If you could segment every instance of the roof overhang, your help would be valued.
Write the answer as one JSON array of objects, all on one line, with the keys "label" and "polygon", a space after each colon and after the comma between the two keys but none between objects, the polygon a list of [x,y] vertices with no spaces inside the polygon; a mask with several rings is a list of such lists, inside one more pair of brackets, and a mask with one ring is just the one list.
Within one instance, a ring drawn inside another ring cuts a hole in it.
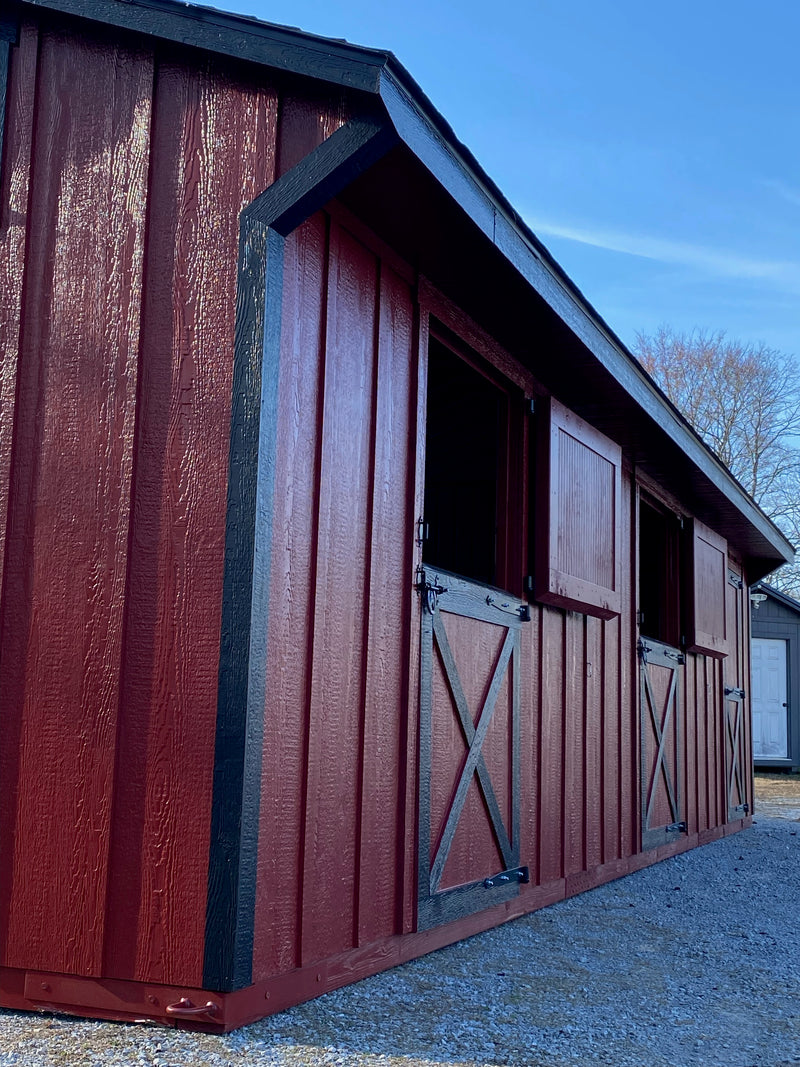
[{"label": "roof overhang", "polygon": [[[669,443],[678,461],[680,483],[684,487],[688,460],[699,517],[709,520],[749,559],[751,578],[758,578],[793,558],[793,547],[725,468],[562,270],[391,52],[366,48],[202,6],[168,0],[25,0],[26,5],[52,10],[326,82],[379,98],[401,141],[468,218],[471,225],[565,325],[627,399],[623,405],[638,424],[638,435]],[[603,422],[584,411],[589,421]]]}]

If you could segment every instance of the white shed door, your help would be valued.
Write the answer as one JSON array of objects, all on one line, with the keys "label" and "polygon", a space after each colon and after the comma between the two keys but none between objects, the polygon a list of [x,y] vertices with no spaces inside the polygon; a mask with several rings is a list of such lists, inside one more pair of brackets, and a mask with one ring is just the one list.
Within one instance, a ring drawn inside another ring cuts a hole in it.
[{"label": "white shed door", "polygon": [[787,641],[782,639],[765,639],[753,638],[752,643],[752,679],[753,755],[755,759],[788,758],[787,661]]}]

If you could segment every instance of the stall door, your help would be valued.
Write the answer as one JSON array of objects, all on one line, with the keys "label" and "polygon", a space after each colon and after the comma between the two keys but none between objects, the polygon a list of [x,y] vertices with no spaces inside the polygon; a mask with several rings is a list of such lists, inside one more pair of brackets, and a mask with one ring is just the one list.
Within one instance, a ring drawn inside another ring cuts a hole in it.
[{"label": "stall door", "polygon": [[421,651],[418,900],[418,929],[426,929],[495,905],[518,894],[520,882],[528,881],[528,870],[520,865],[519,823],[520,695],[520,628],[528,617],[528,606],[494,588],[424,565],[418,584],[422,598]]},{"label": "stall door", "polygon": [[787,643],[786,639],[771,639],[753,638],[752,643],[752,679],[753,753],[754,759],[784,759],[788,757]]},{"label": "stall door", "polygon": [[744,766],[745,752],[745,734],[743,717],[745,704],[745,690],[741,688],[724,685],[725,709],[724,719],[725,739],[727,814],[728,820],[741,819],[750,811],[747,799],[747,782],[750,772]]},{"label": "stall door", "polygon": [[687,830],[683,812],[681,791],[680,728],[680,678],[684,657],[678,650],[649,638],[642,638],[639,645],[640,667],[641,777],[642,845],[643,850],[663,845]]}]

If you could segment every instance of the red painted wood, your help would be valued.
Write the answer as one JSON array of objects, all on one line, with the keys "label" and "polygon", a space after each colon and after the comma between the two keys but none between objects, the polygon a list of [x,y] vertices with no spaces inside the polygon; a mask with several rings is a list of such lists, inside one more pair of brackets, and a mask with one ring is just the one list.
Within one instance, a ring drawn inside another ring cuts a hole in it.
[{"label": "red painted wood", "polygon": [[521,628],[521,765],[520,770],[521,796],[520,854],[522,863],[529,867],[531,881],[535,886],[541,882],[540,865],[540,807],[539,784],[542,771],[540,687],[538,681],[538,671],[542,658],[542,609],[532,605],[530,623]]},{"label": "red painted wood", "polygon": [[328,227],[325,215],[317,214],[287,240],[284,273],[284,294],[272,559],[272,590],[270,603],[258,877],[254,949],[254,974],[256,979],[294,968],[300,961],[298,891],[303,879],[302,867],[308,716],[311,687],[309,664],[313,626],[316,577],[317,512],[319,492],[319,436],[323,371],[322,355]]},{"label": "red painted wood", "polygon": [[[602,862],[606,863],[619,858],[621,854],[620,829],[620,815],[623,808],[623,784],[620,777],[620,754],[621,722],[624,712],[621,689],[620,666],[620,636],[621,622],[618,618],[606,621],[602,633],[602,676],[603,712],[601,724],[601,741],[602,775],[600,789],[602,800]],[[628,805],[631,795],[634,791],[628,793]]]},{"label": "red painted wood", "polygon": [[18,359],[20,343],[25,243],[29,206],[30,171],[34,118],[33,109],[38,46],[38,33],[35,25],[23,24],[20,28],[18,46],[11,51],[7,90],[2,181],[0,189],[0,346],[0,496],[0,576],[3,571]]},{"label": "red painted wood", "polygon": [[[16,388],[15,345],[0,378],[0,538],[9,466],[13,467],[3,628],[2,708],[19,708],[0,734],[0,853],[15,860],[0,869],[0,901],[16,909],[0,913],[0,936],[8,961],[27,967],[198,987],[202,964],[223,553],[238,215],[243,205],[348,119],[347,93],[326,98],[292,85],[282,97],[226,67],[159,57],[154,98],[152,57],[115,43],[71,45],[51,34],[42,48],[37,89],[35,39],[28,30],[13,60],[7,133],[20,227],[2,235],[0,274],[12,299],[3,305],[4,338],[22,337],[14,453],[9,405]],[[419,601],[413,590],[414,523],[423,505],[426,316],[433,312],[528,396],[535,392],[529,371],[423,281],[420,307],[414,307],[413,272],[343,210],[311,219],[287,244],[259,863],[253,991],[227,999],[220,1026],[234,1025],[728,832],[724,802],[723,663],[690,655],[683,677],[682,763],[690,834],[657,853],[638,857],[638,735],[632,486],[627,475],[615,491],[614,580],[620,615],[607,621],[536,604],[522,634],[522,856],[534,878],[515,901],[441,929],[399,938],[414,927]],[[473,784],[443,884],[470,879],[500,862],[479,792]],[[471,701],[477,706],[486,680],[480,657],[498,651],[477,624],[448,619]],[[571,569],[609,583],[608,552],[597,552],[579,508],[561,513]],[[509,811],[507,685],[484,749],[501,806]],[[442,816],[465,750],[452,709],[435,743],[442,773],[434,803]],[[78,984],[74,994],[92,1013],[130,1017],[106,997],[151,987]],[[503,550],[509,584],[526,572],[523,499]],[[562,501],[592,465],[567,449],[559,485]],[[0,1002],[32,1006],[15,970],[0,971]],[[527,486],[524,427],[509,420],[509,450],[523,442],[509,484]],[[25,185],[34,100],[39,108],[31,212]],[[87,203],[107,204],[109,226],[86,226]],[[744,657],[747,605],[741,593],[738,641],[728,655]],[[23,237],[28,246],[25,317],[21,313]]]},{"label": "red painted wood", "polygon": [[585,801],[584,732],[585,728],[584,707],[585,641],[584,616],[568,610],[565,615],[564,680],[564,746],[563,872],[565,877],[585,868],[585,834],[584,811]]},{"label": "red painted wood", "polygon": [[632,477],[626,476],[623,481],[624,489],[621,505],[621,539],[626,559],[630,560],[629,566],[621,566],[621,605],[624,612],[620,615],[616,659],[619,680],[618,755],[619,776],[617,789],[620,844],[619,856],[629,856],[638,851],[641,844],[640,835],[641,819],[638,763],[640,750],[637,637],[636,614],[636,575],[638,571],[635,488]]},{"label": "red painted wood", "polygon": [[588,869],[600,866],[603,861],[602,852],[602,838],[606,800],[604,796],[601,759],[602,751],[601,727],[604,715],[602,634],[606,624],[595,618],[587,616],[585,622],[584,711],[584,760],[585,766],[584,807],[585,845],[584,866]]},{"label": "red painted wood", "polygon": [[138,415],[132,544],[127,587],[126,642],[121,694],[126,713],[119,730],[119,786],[115,800],[112,861],[108,900],[110,926],[104,972],[113,977],[198,984],[202,974],[225,524],[239,213],[272,179],[276,113],[276,95],[211,63],[202,69],[162,59],[158,67],[152,141],[153,158],[145,276],[148,281],[142,321],[140,407]]},{"label": "red painted wood", "polygon": [[542,609],[541,701],[541,771],[539,804],[540,880],[544,883],[563,877],[564,771],[565,764],[564,741],[564,668],[565,617],[563,613],[553,609]]},{"label": "red painted wood", "polygon": [[36,119],[21,336],[19,382],[7,548],[2,637],[4,671],[0,691],[5,717],[19,716],[19,725],[2,733],[2,778],[17,781],[17,813],[4,809],[6,835],[13,823],[13,854],[6,836],[3,889],[9,911],[4,958],[8,964],[96,975],[101,968],[125,584],[127,565],[144,227],[152,63],[147,54],[120,44],[52,32],[42,36],[37,70]]},{"label": "red painted wood", "polygon": [[684,792],[684,810],[689,833],[698,832],[698,761],[704,757],[698,742],[697,661],[696,657],[687,656],[683,677],[686,728],[684,735],[686,778]]},{"label": "red painted wood", "polygon": [[276,177],[282,175],[295,166],[316,147],[347,122],[352,115],[353,109],[346,90],[330,88],[325,96],[317,90],[308,88],[308,83],[291,82],[281,96],[277,146],[277,158]]},{"label": "red painted wood", "polygon": [[727,544],[722,537],[697,520],[693,521],[690,554],[690,594],[688,598],[688,648],[715,656],[725,656],[728,651],[728,636],[726,632]]},{"label": "red painted wood", "polygon": [[406,479],[397,475],[410,469],[411,431],[416,421],[412,357],[414,310],[409,285],[385,265],[381,272],[379,288],[379,324],[372,481],[370,570],[366,594],[369,606],[362,751],[358,891],[358,944],[364,944],[397,931],[402,902],[402,885],[397,881],[405,844],[402,820],[404,779],[400,772],[408,742],[404,728],[410,695],[406,675],[411,643],[408,592],[413,582],[413,502]]},{"label": "red painted wood", "polygon": [[357,843],[361,716],[364,697],[366,598],[369,571],[369,518],[373,440],[377,263],[374,255],[333,224],[328,271],[326,346],[313,647],[310,663],[311,686],[302,917],[302,962],[308,962],[348,948],[354,944],[357,900]]},{"label": "red painted wood", "polygon": [[537,524],[535,581],[537,599],[546,603],[607,619],[620,612],[620,574],[622,563],[620,514],[621,506],[621,450],[619,446],[553,398],[549,398],[539,425],[538,445],[539,453],[536,520]]},{"label": "red painted wood", "polygon": [[708,675],[708,661],[705,656],[699,656],[694,660],[697,665],[697,689],[695,689],[695,710],[698,726],[697,734],[700,757],[698,761],[698,776],[693,785],[698,794],[698,830],[702,832],[710,826],[708,806],[708,701],[710,682]]},{"label": "red painted wood", "polygon": [[[30,166],[33,136],[35,85],[39,33],[34,25],[21,25],[19,46],[11,52],[8,87],[2,196],[0,202],[0,341],[2,355],[0,370],[0,563],[5,557],[11,463],[20,340],[25,246],[29,212]],[[20,716],[4,714],[2,736],[0,740],[0,770],[4,784],[0,794],[0,854],[10,857],[13,847],[18,764],[15,758],[22,726]],[[8,926],[8,902],[13,871],[10,863],[0,864],[0,951],[4,952]],[[0,600],[0,621],[4,601]]]}]

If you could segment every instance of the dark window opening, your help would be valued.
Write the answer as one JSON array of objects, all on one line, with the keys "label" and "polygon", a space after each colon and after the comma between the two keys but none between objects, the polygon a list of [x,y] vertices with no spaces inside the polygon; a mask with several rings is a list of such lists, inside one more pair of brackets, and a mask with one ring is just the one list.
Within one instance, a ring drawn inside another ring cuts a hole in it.
[{"label": "dark window opening", "polygon": [[484,374],[456,354],[434,336],[429,337],[424,514],[429,533],[423,547],[424,562],[490,585],[505,585],[505,524],[509,405],[507,394]]},{"label": "dark window opening", "polygon": [[639,508],[639,626],[642,635],[676,647],[681,644],[680,611],[680,522],[673,513],[641,497]]}]

